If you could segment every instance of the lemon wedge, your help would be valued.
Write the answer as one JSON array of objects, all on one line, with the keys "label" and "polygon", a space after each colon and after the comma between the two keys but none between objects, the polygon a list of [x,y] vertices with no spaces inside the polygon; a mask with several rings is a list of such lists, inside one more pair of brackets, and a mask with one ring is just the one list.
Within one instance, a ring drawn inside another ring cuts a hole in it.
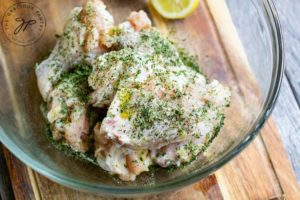
[{"label": "lemon wedge", "polygon": [[199,3],[200,0],[151,0],[151,2],[156,11],[161,15],[166,18],[171,19],[180,19],[185,17],[192,13],[197,7]]}]

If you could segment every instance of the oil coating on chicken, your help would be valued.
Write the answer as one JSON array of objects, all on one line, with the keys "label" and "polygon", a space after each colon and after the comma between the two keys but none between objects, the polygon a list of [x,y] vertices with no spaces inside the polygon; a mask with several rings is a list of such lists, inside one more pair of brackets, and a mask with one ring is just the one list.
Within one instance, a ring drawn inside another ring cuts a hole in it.
[{"label": "oil coating on chicken", "polygon": [[[224,123],[224,109],[230,105],[231,91],[216,80],[209,80],[200,72],[197,62],[182,49],[173,42],[162,35],[158,29],[152,27],[151,20],[144,11],[131,12],[125,22],[114,25],[113,18],[101,0],[88,0],[83,7],[74,8],[55,47],[49,57],[37,66],[36,71],[40,93],[48,106],[47,119],[50,125],[53,139],[65,143],[75,151],[83,153],[95,148],[94,157],[101,168],[125,181],[134,181],[138,175],[149,170],[150,165],[157,165],[162,167],[179,166],[193,161],[199,154],[203,152],[218,134]],[[89,113],[91,108],[96,109],[107,109],[106,115],[97,122],[92,124],[93,130],[89,127],[91,121]]]},{"label": "oil coating on chicken", "polygon": [[[100,142],[96,143],[96,156],[100,165],[108,171],[119,175],[122,179],[131,180],[143,171],[148,171],[148,167],[152,164],[157,164],[163,167],[167,167],[173,165],[178,166],[191,161],[201,152],[216,135],[223,123],[224,117],[223,111],[230,103],[230,90],[223,86],[217,81],[208,82],[203,75],[186,65],[173,43],[166,39],[154,28],[140,31],[136,41],[118,51],[112,51],[96,58],[93,64],[93,70],[89,78],[89,83],[96,91],[92,93],[92,102],[94,106],[104,106],[109,105],[107,115],[102,122],[95,127],[95,139],[99,141],[104,138],[109,143],[109,149]],[[119,164],[113,155],[123,158],[122,163],[128,167],[118,168]],[[143,152],[144,158],[140,161],[135,154],[128,154],[132,152]],[[134,165],[138,170],[131,170]]]},{"label": "oil coating on chicken", "polygon": [[39,90],[44,100],[48,101],[49,94],[53,89],[53,84],[58,82],[63,72],[69,71],[85,57],[93,56],[96,53],[100,53],[104,51],[101,47],[100,40],[101,36],[107,30],[113,26],[113,17],[108,12],[104,4],[99,0],[89,0],[84,7],[77,7],[72,10],[68,20],[67,21],[63,32],[58,40],[58,41],[48,58],[39,64],[36,69],[36,74],[38,81]]},{"label": "oil coating on chicken", "polygon": [[[124,73],[127,73],[125,68],[131,67],[127,65],[136,65],[140,64],[134,60],[132,60],[130,64],[129,61],[123,59],[127,56],[130,58],[131,54],[138,53],[138,50],[143,51],[142,46],[138,49],[131,49],[140,43],[141,39],[141,31],[149,29],[151,26],[151,22],[144,11],[140,11],[138,12],[132,12],[128,19],[129,21],[123,23],[115,27],[110,30],[108,35],[103,39],[106,46],[113,47],[121,50],[116,51],[112,51],[101,56],[96,57],[92,63],[93,67],[93,71],[89,79],[89,85],[96,91],[91,94],[91,103],[95,106],[100,107],[104,107],[110,104],[118,86],[120,80]],[[146,51],[149,51],[150,48],[144,47]],[[132,59],[141,59],[138,56]],[[135,67],[139,69],[139,66]]]},{"label": "oil coating on chicken", "polygon": [[63,140],[72,147],[75,151],[84,152],[88,150],[90,146],[88,137],[89,133],[87,103],[87,97],[89,90],[87,82],[87,78],[91,70],[90,66],[84,63],[80,65],[76,66],[76,70],[72,73],[64,74],[62,80],[56,85],[54,90],[50,92],[49,97],[47,119],[51,125],[51,129],[53,136],[54,140]]}]

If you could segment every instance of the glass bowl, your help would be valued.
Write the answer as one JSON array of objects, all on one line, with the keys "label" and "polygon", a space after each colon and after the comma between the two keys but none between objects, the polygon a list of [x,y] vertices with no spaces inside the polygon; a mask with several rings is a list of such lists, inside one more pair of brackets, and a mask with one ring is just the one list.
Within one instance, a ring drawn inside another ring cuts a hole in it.
[{"label": "glass bowl", "polygon": [[[227,0],[227,8],[225,12],[229,11],[233,23],[229,26],[205,21],[214,18],[213,14],[207,12],[208,4],[201,0],[198,9],[186,19],[173,21],[164,20],[165,27],[174,32],[173,36],[193,54],[198,55],[200,65],[209,77],[215,78],[231,88],[232,94],[232,104],[226,111],[225,125],[218,136],[204,154],[200,155],[192,164],[180,169],[170,170],[158,168],[153,169],[148,173],[144,173],[133,182],[124,182],[110,175],[98,167],[74,159],[55,149],[46,137],[46,122],[41,112],[40,107],[42,100],[38,90],[34,70],[35,63],[40,62],[51,50],[55,43],[55,33],[61,33],[66,17],[74,5],[80,5],[82,1],[41,1],[37,0],[32,3],[21,3],[13,5],[10,1],[1,1],[0,14],[3,18],[0,34],[0,57],[1,61],[0,76],[0,140],[10,151],[26,164],[41,174],[56,182],[72,188],[90,192],[111,195],[136,195],[157,193],[185,186],[205,177],[229,161],[249,144],[257,134],[271,112],[277,97],[283,72],[282,49],[282,42],[280,29],[277,16],[271,0]],[[131,10],[144,9],[149,12],[153,12],[145,1],[137,1],[107,0],[108,8],[117,18],[117,22],[124,18]],[[224,35],[231,25],[236,31],[235,33],[245,50],[241,48],[232,54],[228,41]],[[11,28],[16,26],[15,15],[36,17],[35,23],[39,25],[37,29],[33,29],[29,22],[25,21],[19,31]],[[203,36],[208,35],[216,27],[222,31],[218,33],[214,32],[213,43]],[[157,19],[153,21],[157,26],[161,25]],[[199,20],[208,24],[202,23],[198,24]],[[233,58],[229,56],[238,55]]]}]

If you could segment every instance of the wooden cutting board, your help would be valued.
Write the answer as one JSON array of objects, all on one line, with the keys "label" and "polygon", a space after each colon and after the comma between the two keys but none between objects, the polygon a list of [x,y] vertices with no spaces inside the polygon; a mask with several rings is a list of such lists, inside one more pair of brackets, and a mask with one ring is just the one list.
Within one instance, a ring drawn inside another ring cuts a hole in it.
[{"label": "wooden cutting board", "polygon": [[[238,200],[249,199],[300,199],[300,189],[295,176],[294,172],[288,159],[275,124],[273,120],[269,119],[259,134],[255,139],[246,149],[230,162],[210,176],[192,185],[179,190],[158,195],[146,197],[136,198],[141,200],[152,199],[168,199],[172,200],[179,199],[196,200],[205,199],[234,199]],[[221,0],[208,0],[206,1],[201,1],[198,9],[186,21],[184,26],[196,26],[199,31],[197,37],[203,40],[203,45],[206,45],[208,50],[205,55],[211,58],[211,64],[218,67],[223,70],[232,70],[232,74],[236,75],[236,82],[247,82],[251,91],[258,91],[254,78],[250,76],[239,76],[248,73],[250,68],[244,51],[233,24],[225,1]],[[27,167],[22,163],[7,150],[3,148],[5,157],[11,180],[14,194],[16,199],[43,199],[47,200],[58,199],[56,200],[65,199],[75,200],[84,199],[88,200],[99,199],[103,200],[107,198],[81,192],[70,189],[57,184],[44,177]],[[163,31],[167,31],[164,21],[151,7],[147,9],[151,14],[155,24],[158,27]],[[241,92],[245,92],[245,88],[239,88]],[[11,0],[8,4],[12,4],[16,1]],[[226,81],[226,76],[223,81]]]}]

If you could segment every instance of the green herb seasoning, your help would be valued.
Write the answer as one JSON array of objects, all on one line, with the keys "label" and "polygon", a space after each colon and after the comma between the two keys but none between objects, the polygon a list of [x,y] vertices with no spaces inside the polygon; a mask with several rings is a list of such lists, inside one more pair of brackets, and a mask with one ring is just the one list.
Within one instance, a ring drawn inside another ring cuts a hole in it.
[{"label": "green herb seasoning", "polygon": [[90,90],[87,81],[87,79],[91,72],[91,66],[85,63],[82,63],[77,66],[76,66],[74,71],[72,72],[67,72],[62,74],[60,78],[60,80],[57,84],[56,87],[63,92],[66,96],[66,98],[77,98],[83,103],[87,102],[89,97]]}]

